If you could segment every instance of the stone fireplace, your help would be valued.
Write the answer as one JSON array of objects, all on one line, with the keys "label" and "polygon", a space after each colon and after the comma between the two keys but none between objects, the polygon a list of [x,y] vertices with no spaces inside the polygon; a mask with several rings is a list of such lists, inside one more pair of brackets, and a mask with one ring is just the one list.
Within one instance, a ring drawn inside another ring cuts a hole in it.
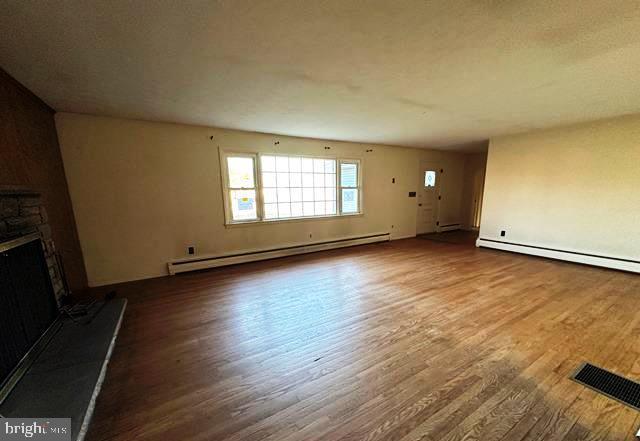
[{"label": "stone fireplace", "polygon": [[56,299],[59,305],[65,300],[65,296],[69,294],[64,279],[63,269],[57,257],[54,243],[51,236],[51,232],[45,208],[42,204],[39,193],[25,188],[0,186],[0,242],[35,233],[39,234],[42,240],[49,276],[51,280]]},{"label": "stone fireplace", "polygon": [[46,210],[38,193],[24,188],[0,187],[0,416],[16,418],[70,418],[70,440],[82,440],[87,431],[97,396],[103,381],[126,305],[126,299],[115,298],[115,293],[103,301],[92,302],[67,311],[67,314],[60,313],[59,306],[66,303],[69,297],[62,266],[57,257]]}]

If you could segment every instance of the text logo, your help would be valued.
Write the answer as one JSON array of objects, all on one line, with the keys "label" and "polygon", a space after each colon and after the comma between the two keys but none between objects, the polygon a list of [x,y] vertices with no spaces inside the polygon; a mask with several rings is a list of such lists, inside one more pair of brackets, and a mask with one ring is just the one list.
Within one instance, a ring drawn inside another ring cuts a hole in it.
[{"label": "text logo", "polygon": [[71,418],[4,418],[0,420],[0,441],[34,440],[35,441],[71,441]]}]

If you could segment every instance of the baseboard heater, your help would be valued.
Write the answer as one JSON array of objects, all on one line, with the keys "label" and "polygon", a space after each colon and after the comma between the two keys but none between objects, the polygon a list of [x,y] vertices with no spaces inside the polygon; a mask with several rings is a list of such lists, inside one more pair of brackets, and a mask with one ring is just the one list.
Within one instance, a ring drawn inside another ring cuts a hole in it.
[{"label": "baseboard heater", "polygon": [[484,238],[479,238],[476,242],[476,246],[490,248],[555,259],[590,265],[603,267],[631,272],[640,273],[640,260],[627,259],[565,250],[556,249],[533,245],[515,243]]},{"label": "baseboard heater", "polygon": [[461,224],[450,224],[446,225],[443,225],[439,226],[439,231],[442,232],[457,230],[461,229]]},{"label": "baseboard heater", "polygon": [[276,248],[248,251],[239,253],[216,255],[203,255],[177,259],[168,263],[168,268],[169,274],[174,275],[178,273],[256,261],[295,255],[340,248],[389,241],[390,237],[390,233],[379,233],[377,234],[339,239],[327,241],[302,244]]}]

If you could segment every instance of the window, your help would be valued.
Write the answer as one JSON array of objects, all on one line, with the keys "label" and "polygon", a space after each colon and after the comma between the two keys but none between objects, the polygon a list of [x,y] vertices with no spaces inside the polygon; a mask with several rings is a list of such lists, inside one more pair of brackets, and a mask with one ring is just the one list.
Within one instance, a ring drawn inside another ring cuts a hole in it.
[{"label": "window", "polygon": [[360,163],[356,160],[339,160],[332,158],[318,158],[298,156],[238,154],[223,155],[226,166],[224,183],[225,189],[226,223],[236,223],[298,218],[306,218],[360,214]]},{"label": "window", "polygon": [[231,219],[235,221],[241,221],[254,220],[258,219],[256,195],[255,174],[255,158],[251,156],[231,156],[227,158],[227,167],[228,171],[227,178],[228,198],[231,214]]},{"label": "window", "polygon": [[357,161],[340,161],[340,188],[341,214],[352,214],[359,213],[359,170],[358,172],[359,164]]},{"label": "window", "polygon": [[266,156],[260,156],[264,219],[281,219],[332,215],[336,215],[336,160],[293,156]]},{"label": "window", "polygon": [[435,187],[436,179],[436,172],[434,171],[425,171],[425,175],[424,184],[425,187]]}]

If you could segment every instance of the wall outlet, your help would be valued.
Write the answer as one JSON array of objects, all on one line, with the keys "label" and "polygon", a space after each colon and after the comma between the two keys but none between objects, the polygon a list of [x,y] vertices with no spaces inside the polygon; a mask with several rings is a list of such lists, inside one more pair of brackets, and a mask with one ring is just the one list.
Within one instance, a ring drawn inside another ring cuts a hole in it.
[{"label": "wall outlet", "polygon": [[504,230],[503,230],[500,232],[500,236],[503,237],[507,236],[506,235],[506,231]]},{"label": "wall outlet", "polygon": [[196,253],[196,247],[193,245],[187,247],[187,254],[190,255],[195,255]]}]

